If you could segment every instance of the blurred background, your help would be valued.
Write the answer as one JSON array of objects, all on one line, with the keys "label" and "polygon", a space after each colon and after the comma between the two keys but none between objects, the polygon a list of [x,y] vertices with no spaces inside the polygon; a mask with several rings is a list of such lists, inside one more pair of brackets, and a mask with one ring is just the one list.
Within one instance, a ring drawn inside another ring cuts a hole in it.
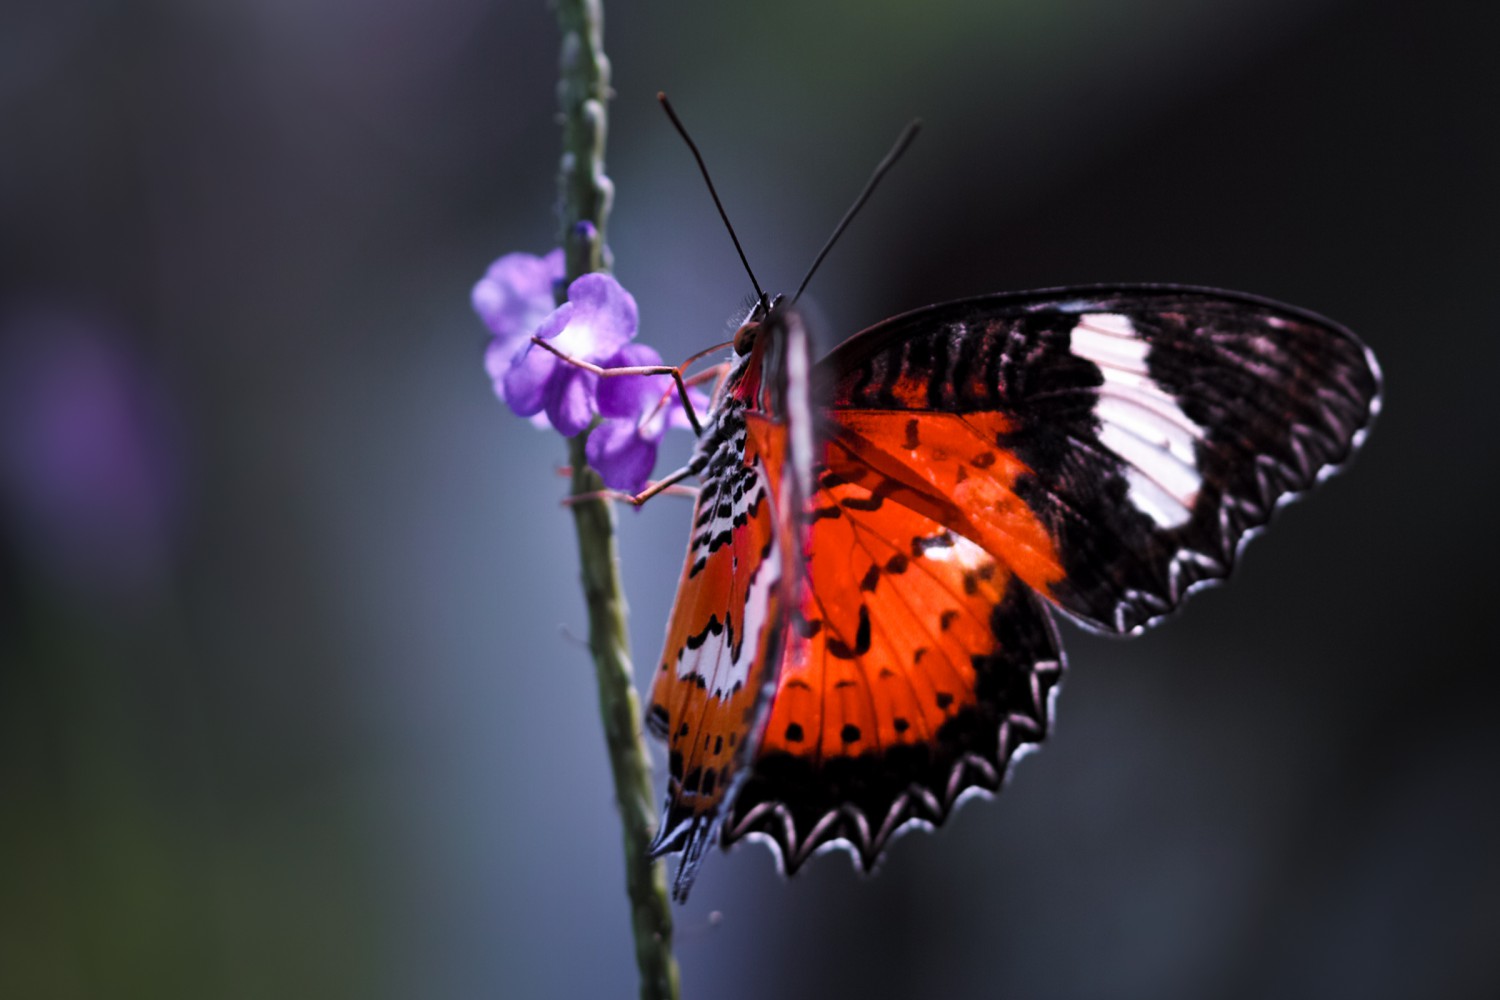
[{"label": "blurred background", "polygon": [[[515,0],[71,0],[9,0],[0,14],[0,995],[7,997],[626,997],[636,993],[617,826],[588,658],[571,520],[559,506],[563,442],[507,414],[490,393],[468,290],[496,255],[554,246],[556,26],[546,5]],[[643,340],[678,358],[718,339],[749,289],[691,161],[652,98],[668,90],[704,151],[759,277],[775,289],[791,286],[905,120],[921,115],[926,131],[821,271],[811,294],[830,342],[900,310],[988,291],[1105,280],[1168,280],[1251,290],[1339,318],[1375,347],[1388,378],[1385,414],[1360,459],[1251,547],[1235,585],[1198,596],[1170,626],[1126,644],[1065,630],[1071,664],[1054,737],[994,802],[970,803],[938,834],[905,836],[870,880],[835,854],[785,882],[762,846],[711,857],[678,925],[686,997],[1471,997],[1500,995],[1500,677],[1495,668],[1497,273],[1500,79],[1485,5],[1454,0],[968,0],[922,4],[773,0],[734,5],[613,2],[606,13],[615,87],[608,167],[619,191],[609,234],[619,276],[641,303]],[[689,504],[668,498],[621,517],[621,547],[641,676],[657,654],[685,542]],[[661,468],[688,454],[677,434]]]}]

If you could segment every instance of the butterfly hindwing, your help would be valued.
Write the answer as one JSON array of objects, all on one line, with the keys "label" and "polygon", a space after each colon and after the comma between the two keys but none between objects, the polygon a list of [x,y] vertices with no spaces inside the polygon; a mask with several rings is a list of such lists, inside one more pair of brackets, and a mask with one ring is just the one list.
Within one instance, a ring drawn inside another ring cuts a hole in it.
[{"label": "butterfly hindwing", "polygon": [[753,749],[753,732],[766,687],[780,659],[785,614],[781,580],[784,569],[768,471],[758,458],[745,461],[746,427],[742,409],[725,410],[707,432],[702,490],[695,508],[693,533],[647,710],[647,727],[669,746],[668,800],[652,853],[684,850],[677,885],[690,885],[694,871],[717,830],[721,807]]},{"label": "butterfly hindwing", "polygon": [[1014,753],[1024,744],[1040,742],[1050,725],[1050,695],[1061,677],[1062,660],[1049,616],[1034,593],[988,552],[884,492],[887,480],[832,444],[811,502],[806,567],[769,716],[751,775],[735,797],[724,833],[726,844],[755,833],[776,843],[788,871],[794,871],[820,846],[840,840],[852,846],[865,869],[872,867],[891,836],[911,821],[940,824],[967,789],[998,790]]},{"label": "butterfly hindwing", "polygon": [[647,714],[647,725],[669,748],[668,796],[652,853],[683,850],[673,889],[675,898],[685,899],[705,850],[720,828],[723,807],[746,776],[746,764],[753,759],[783,657],[789,611],[805,577],[802,520],[812,467],[812,419],[808,407],[811,366],[805,332],[797,314],[776,313],[773,333],[761,337],[748,354],[738,359],[717,391],[708,426],[689,467],[702,479],[687,556]]},{"label": "butterfly hindwing", "polygon": [[[1042,566],[1022,576],[1069,613],[1100,630],[1134,633],[1175,607],[1194,585],[1228,575],[1244,537],[1267,521],[1279,501],[1313,486],[1322,474],[1350,457],[1378,406],[1379,373],[1367,349],[1341,326],[1299,310],[1239,294],[1169,286],[1124,286],[1055,290],[975,299],[922,309],[887,321],[849,340],[820,364],[820,381],[845,434],[858,434],[858,414],[908,414],[924,425],[931,413],[960,418],[972,431],[974,455],[1024,469],[1006,489],[1042,524],[1060,559],[1058,577],[1048,580]],[[929,468],[952,461],[942,441],[908,448],[888,434],[877,452],[903,484],[942,505],[956,498],[930,483]],[[1010,512],[959,502],[947,517],[977,521],[970,537],[990,547],[1009,535]]]}]

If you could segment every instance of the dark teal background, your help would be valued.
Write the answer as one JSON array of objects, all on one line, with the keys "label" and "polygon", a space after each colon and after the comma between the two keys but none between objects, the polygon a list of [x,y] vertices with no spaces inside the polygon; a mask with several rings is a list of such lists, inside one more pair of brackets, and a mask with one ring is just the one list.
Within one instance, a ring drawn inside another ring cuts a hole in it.
[{"label": "dark teal background", "polygon": [[[0,22],[0,997],[626,997],[636,992],[616,820],[587,656],[571,520],[559,506],[563,443],[508,415],[490,394],[468,288],[499,253],[554,245],[556,26],[540,1],[19,0]],[[1386,410],[1360,459],[1251,546],[1234,585],[1196,597],[1180,620],[1129,644],[1064,630],[1071,661],[1054,737],[996,801],[970,803],[939,833],[904,836],[870,880],[833,855],[787,883],[758,845],[710,858],[678,924],[685,997],[1480,997],[1500,994],[1500,833],[1496,557],[1500,80],[1486,4],[1285,0],[670,4],[618,1],[608,5],[616,273],[641,304],[642,339],[678,358],[720,339],[749,288],[686,151],[653,100],[665,88],[696,136],[763,283],[791,287],[905,120],[923,117],[925,132],[822,269],[810,295],[829,343],[899,310],[982,292],[1092,281],[1177,281],[1249,290],[1337,317],[1373,345],[1387,372]],[[689,506],[667,497],[619,520],[640,674],[656,656],[685,542]],[[679,433],[661,466],[687,455]]]}]

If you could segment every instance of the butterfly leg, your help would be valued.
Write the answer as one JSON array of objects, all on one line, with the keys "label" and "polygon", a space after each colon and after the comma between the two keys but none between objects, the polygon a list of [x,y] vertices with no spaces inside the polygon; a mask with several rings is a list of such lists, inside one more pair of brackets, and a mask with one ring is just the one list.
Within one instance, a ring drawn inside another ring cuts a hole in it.
[{"label": "butterfly leg", "polygon": [[[563,504],[569,506],[582,501],[599,500],[628,502],[638,507],[654,496],[667,495],[696,497],[699,491],[697,487],[679,485],[682,480],[696,473],[693,469],[686,466],[677,470],[660,480],[649,483],[643,491],[637,494],[632,494],[626,491],[608,489],[571,495],[563,499]],[[559,470],[561,474],[571,476],[571,468],[564,468]]]},{"label": "butterfly leg", "polygon": [[[695,387],[709,381],[715,381],[715,392],[719,383],[727,372],[729,365],[719,363],[683,379],[682,383],[689,387]],[[679,389],[672,389],[663,394],[644,420],[656,417],[674,394],[679,394]],[[686,413],[690,421],[694,421],[696,414],[689,397],[685,395],[681,395]],[[682,371],[692,364],[702,353],[691,357],[678,366],[677,371]],[[695,432],[701,434],[701,428],[694,422]]]},{"label": "butterfly leg", "polygon": [[688,382],[683,375],[683,366],[632,366],[612,368],[605,368],[583,360],[574,358],[561,351],[548,341],[532,335],[531,342],[553,354],[565,362],[601,377],[670,375],[673,379],[690,424],[695,434],[701,435],[703,429],[688,392]]},{"label": "butterfly leg", "polygon": [[690,466],[684,466],[660,480],[649,484],[641,493],[629,498],[632,504],[639,506],[652,497],[659,494],[670,493],[677,495],[688,495],[696,497],[698,493],[697,487],[685,487],[678,485],[684,479],[695,474],[695,470]]}]

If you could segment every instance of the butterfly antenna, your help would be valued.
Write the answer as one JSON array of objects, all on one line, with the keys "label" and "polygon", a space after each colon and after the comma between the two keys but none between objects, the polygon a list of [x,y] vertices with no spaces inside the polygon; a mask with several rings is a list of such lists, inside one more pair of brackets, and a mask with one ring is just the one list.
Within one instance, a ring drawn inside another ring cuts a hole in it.
[{"label": "butterfly antenna", "polygon": [[877,166],[862,191],[840,221],[811,266],[792,299],[793,304],[799,299],[814,274],[834,245],[873,192],[879,182],[904,153],[919,132],[922,124],[919,118],[909,123],[898,137],[891,149]]},{"label": "butterfly antenna", "polygon": [[703,158],[694,142],[673,108],[664,92],[658,92],[657,98],[665,112],[691,151],[699,167],[715,205],[734,244],[736,250],[753,286],[758,302],[765,304],[767,299],[755,277],[736,234],[714,186]]}]

